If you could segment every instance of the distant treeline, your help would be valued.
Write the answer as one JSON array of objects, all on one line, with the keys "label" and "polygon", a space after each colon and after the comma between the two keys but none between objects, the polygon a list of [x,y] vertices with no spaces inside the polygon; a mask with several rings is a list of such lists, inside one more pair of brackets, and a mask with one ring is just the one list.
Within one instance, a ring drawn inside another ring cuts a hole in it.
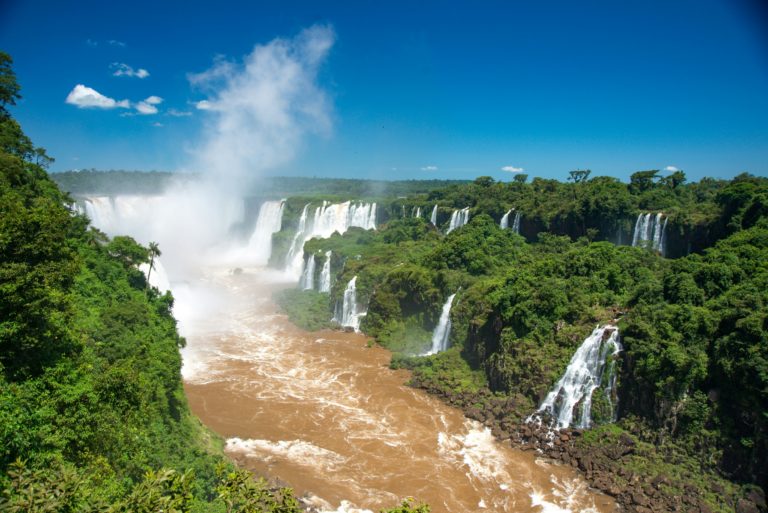
[{"label": "distant treeline", "polygon": [[[250,187],[249,195],[267,196],[310,195],[315,196],[322,195],[335,196],[341,193],[349,197],[362,198],[393,197],[427,193],[436,189],[468,183],[468,181],[446,180],[412,180],[394,181],[304,177],[266,177],[256,180]],[[51,173],[51,177],[63,190],[72,194],[101,194],[106,195],[129,194],[161,194],[172,181],[195,179],[199,175],[152,171],[148,172],[120,170],[101,171],[93,169]]]}]

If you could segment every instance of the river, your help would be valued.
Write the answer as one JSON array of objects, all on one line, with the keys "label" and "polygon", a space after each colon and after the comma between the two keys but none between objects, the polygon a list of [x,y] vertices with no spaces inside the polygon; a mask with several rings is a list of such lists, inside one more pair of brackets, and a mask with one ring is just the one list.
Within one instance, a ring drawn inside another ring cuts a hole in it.
[{"label": "river", "polygon": [[295,285],[280,274],[252,269],[236,274],[222,270],[211,270],[192,283],[174,284],[175,312],[188,345],[183,351],[185,388],[192,411],[210,428],[226,439],[226,451],[240,465],[288,484],[320,511],[363,512],[394,506],[408,495],[430,504],[433,512],[613,512],[615,504],[607,497],[593,492],[572,468],[545,462],[537,456],[497,443],[485,427],[423,392],[406,386],[408,372],[388,369],[389,352],[371,344],[363,335],[336,331],[306,332],[292,325],[271,300],[272,292]]}]

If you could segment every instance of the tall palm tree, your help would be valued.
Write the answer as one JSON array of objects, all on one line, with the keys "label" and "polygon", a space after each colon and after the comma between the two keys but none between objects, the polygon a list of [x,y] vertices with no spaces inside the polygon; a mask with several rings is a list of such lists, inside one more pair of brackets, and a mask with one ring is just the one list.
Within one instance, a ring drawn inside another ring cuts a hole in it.
[{"label": "tall palm tree", "polygon": [[154,242],[149,242],[148,246],[150,261],[149,265],[149,269],[147,273],[147,285],[149,288],[149,280],[151,273],[154,268],[154,258],[161,256],[161,252],[159,249],[158,243]]}]

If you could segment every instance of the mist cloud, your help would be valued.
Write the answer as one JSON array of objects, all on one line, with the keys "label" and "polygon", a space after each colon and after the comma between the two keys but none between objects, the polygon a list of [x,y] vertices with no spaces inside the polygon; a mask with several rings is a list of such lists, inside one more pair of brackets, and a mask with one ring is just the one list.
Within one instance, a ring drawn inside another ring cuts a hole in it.
[{"label": "mist cloud", "polygon": [[292,160],[301,145],[303,137],[309,133],[328,133],[331,128],[331,105],[326,93],[317,85],[317,75],[335,40],[334,30],[326,26],[314,26],[303,31],[292,39],[278,38],[266,44],[258,45],[240,63],[217,57],[212,67],[204,72],[190,75],[189,79],[192,84],[207,94],[208,98],[197,103],[197,108],[205,111],[210,118],[195,156],[194,169],[203,173],[234,179],[246,179]]}]

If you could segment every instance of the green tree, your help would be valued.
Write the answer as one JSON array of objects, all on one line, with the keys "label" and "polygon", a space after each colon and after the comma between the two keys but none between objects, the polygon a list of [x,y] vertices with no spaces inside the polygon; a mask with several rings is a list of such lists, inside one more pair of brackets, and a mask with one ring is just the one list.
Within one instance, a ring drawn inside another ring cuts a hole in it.
[{"label": "green tree", "polygon": [[630,190],[636,195],[651,189],[655,186],[655,182],[658,178],[659,170],[649,170],[645,171],[640,171],[633,173],[630,177]]},{"label": "green tree", "polygon": [[6,52],[0,52],[0,117],[5,117],[9,115],[6,106],[11,105],[15,105],[17,100],[21,98],[19,93],[20,88],[12,68],[13,60]]},{"label": "green tree", "polygon": [[574,183],[578,183],[585,182],[588,178],[592,171],[588,169],[581,170],[577,170],[573,170],[569,172],[569,176],[568,180]]},{"label": "green tree", "polygon": [[149,262],[149,269],[147,273],[147,286],[149,286],[149,282],[151,273],[154,268],[154,264],[155,258],[160,257],[162,254],[159,248],[158,243],[154,242],[149,242],[148,247],[148,252],[150,261]]}]

